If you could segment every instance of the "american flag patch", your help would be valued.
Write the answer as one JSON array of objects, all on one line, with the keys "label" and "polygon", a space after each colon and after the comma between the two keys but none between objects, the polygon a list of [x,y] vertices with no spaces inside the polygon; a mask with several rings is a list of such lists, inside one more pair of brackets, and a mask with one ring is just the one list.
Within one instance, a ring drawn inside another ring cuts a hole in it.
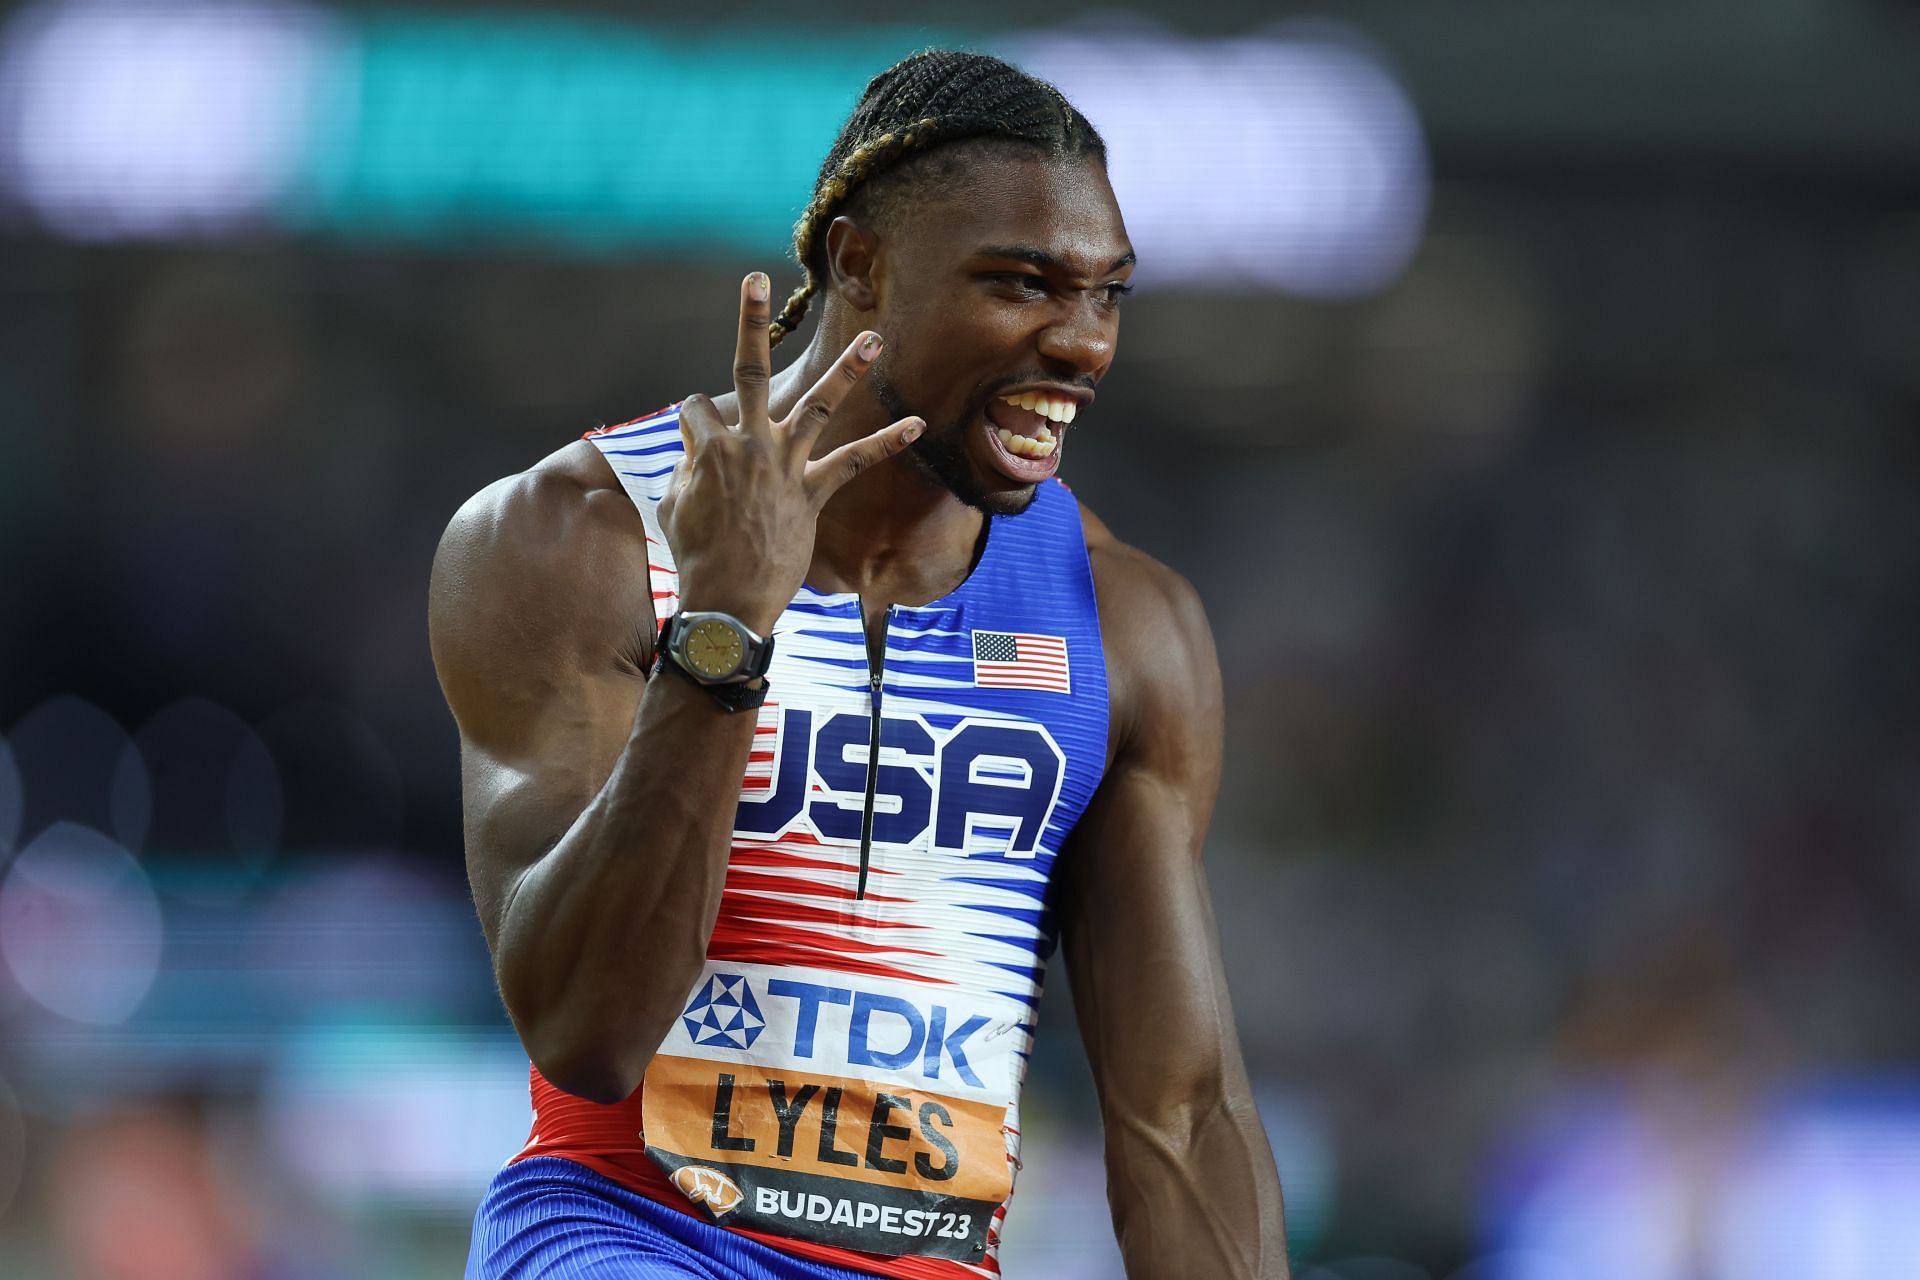
[{"label": "american flag patch", "polygon": [[1042,690],[1070,694],[1067,647],[1064,637],[983,631],[972,631],[975,686]]}]

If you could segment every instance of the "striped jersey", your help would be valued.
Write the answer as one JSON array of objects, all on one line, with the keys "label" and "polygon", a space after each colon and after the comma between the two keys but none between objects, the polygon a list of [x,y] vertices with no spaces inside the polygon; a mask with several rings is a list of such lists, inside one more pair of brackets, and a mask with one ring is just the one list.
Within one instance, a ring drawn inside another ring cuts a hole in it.
[{"label": "striped jersey", "polygon": [[[632,1097],[604,1106],[561,1093],[533,1071],[534,1125],[521,1155],[569,1157],[647,1196],[802,1256],[908,1280],[944,1280],[997,1273],[997,1242],[1019,1161],[1019,1104],[1046,962],[1057,940],[1048,886],[1064,841],[1101,781],[1108,733],[1108,686],[1092,577],[1077,500],[1051,479],[1021,515],[992,517],[973,573],[945,598],[888,610],[883,660],[870,661],[859,596],[802,588],[776,622],[768,693],[740,791],[721,905],[702,974]],[[647,531],[652,598],[662,623],[678,608],[676,568],[656,512],[682,450],[677,408],[589,435],[637,507]]]}]

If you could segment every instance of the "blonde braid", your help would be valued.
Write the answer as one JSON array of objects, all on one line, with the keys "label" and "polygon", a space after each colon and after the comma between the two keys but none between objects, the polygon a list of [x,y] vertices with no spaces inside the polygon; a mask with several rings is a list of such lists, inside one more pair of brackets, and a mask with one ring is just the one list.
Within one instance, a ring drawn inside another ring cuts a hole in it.
[{"label": "blonde braid", "polygon": [[789,296],[780,313],[769,325],[769,346],[775,346],[803,320],[811,299],[821,285],[810,261],[822,223],[827,222],[831,212],[878,169],[897,160],[901,155],[938,138],[939,117],[925,117],[900,130],[887,131],[859,145],[842,161],[831,177],[821,183],[814,197],[795,224],[794,243],[796,256],[803,270],[803,283]]}]

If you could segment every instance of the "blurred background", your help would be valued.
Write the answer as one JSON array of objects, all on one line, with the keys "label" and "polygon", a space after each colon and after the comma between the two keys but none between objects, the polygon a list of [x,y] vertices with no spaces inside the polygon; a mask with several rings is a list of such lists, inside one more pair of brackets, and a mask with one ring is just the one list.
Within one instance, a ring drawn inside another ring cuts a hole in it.
[{"label": "blurred background", "polygon": [[[458,1275],[481,1188],[527,1132],[525,1061],[499,1009],[461,871],[455,736],[426,653],[424,592],[435,539],[465,496],[590,429],[726,383],[735,281],[755,266],[792,285],[785,238],[835,130],[868,76],[913,48],[947,41],[1000,52],[1059,84],[1104,132],[1141,264],[1117,362],[1065,476],[1118,533],[1186,573],[1208,602],[1230,691],[1227,772],[1208,855],[1246,1051],[1281,1167],[1302,1280],[1864,1280],[1920,1274],[1920,9],[1900,0],[1267,4],[973,5],[921,26],[841,4],[646,6],[71,0],[0,17],[0,1267],[5,1280],[307,1280]],[[1028,1157],[1003,1259],[1011,1277],[1116,1278],[1088,1078],[1057,979],[1028,1093]]]}]

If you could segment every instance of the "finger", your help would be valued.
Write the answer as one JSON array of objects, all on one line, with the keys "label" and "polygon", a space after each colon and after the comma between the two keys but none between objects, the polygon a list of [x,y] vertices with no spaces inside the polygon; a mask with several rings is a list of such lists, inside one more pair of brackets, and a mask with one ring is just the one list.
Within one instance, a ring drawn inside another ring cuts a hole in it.
[{"label": "finger", "polygon": [[796,447],[803,454],[810,451],[814,440],[848,392],[868,372],[884,345],[878,333],[867,332],[858,336],[843,354],[798,403],[783,424]]},{"label": "finger", "polygon": [[686,397],[680,404],[679,429],[687,458],[693,457],[704,442],[729,429],[710,398],[704,394],[696,393]]},{"label": "finger", "polygon": [[867,437],[841,446],[807,466],[806,477],[810,491],[817,500],[822,500],[873,465],[900,452],[922,433],[925,425],[922,419],[911,416]]},{"label": "finger", "polygon": [[765,434],[768,428],[767,409],[767,389],[770,372],[769,309],[770,281],[764,273],[752,272],[742,281],[740,318],[734,367],[734,386],[739,403],[741,430]]}]

